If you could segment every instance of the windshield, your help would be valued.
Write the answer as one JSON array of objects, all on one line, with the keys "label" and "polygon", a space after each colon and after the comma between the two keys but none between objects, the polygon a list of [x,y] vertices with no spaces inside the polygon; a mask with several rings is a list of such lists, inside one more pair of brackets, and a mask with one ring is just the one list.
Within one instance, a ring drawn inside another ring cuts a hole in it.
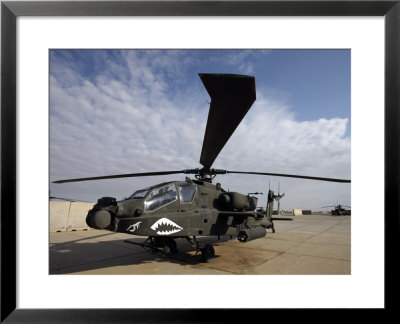
[{"label": "windshield", "polygon": [[145,197],[148,192],[150,188],[146,188],[142,189],[135,191],[132,195],[127,198],[129,199],[140,199]]},{"label": "windshield", "polygon": [[183,203],[188,203],[193,201],[197,188],[195,185],[187,183],[179,183],[178,186],[179,191],[180,195],[180,201]]},{"label": "windshield", "polygon": [[177,194],[176,189],[174,184],[170,184],[163,187],[154,189],[152,191],[148,197],[145,202],[145,211],[152,211],[164,205],[173,201],[177,200]]}]

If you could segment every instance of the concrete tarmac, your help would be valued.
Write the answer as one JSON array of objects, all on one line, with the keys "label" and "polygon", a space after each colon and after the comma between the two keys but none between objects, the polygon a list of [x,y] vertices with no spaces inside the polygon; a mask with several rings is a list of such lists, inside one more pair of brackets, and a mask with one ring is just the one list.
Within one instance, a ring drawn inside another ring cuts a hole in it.
[{"label": "concrete tarmac", "polygon": [[217,237],[197,237],[198,241],[213,243],[215,250],[215,257],[207,262],[202,262],[200,253],[196,255],[188,242],[184,239],[177,239],[178,253],[167,257],[152,254],[145,251],[142,247],[124,242],[128,240],[135,242],[142,242],[147,238],[132,235],[100,230],[61,232],[50,233],[49,274],[114,274],[118,275],[127,274],[177,274],[181,275],[200,274],[224,275],[233,274],[339,274],[347,275],[351,273],[351,216],[309,215],[301,216],[278,216],[284,218],[291,218],[293,221],[274,221],[276,232],[268,231],[265,237],[244,243],[239,242],[235,237],[231,241],[229,236],[221,236],[221,241],[217,243]]}]

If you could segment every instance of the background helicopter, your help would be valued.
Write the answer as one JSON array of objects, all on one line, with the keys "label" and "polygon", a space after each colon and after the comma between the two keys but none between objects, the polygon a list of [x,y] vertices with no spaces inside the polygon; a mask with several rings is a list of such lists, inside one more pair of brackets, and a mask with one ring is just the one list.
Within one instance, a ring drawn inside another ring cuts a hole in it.
[{"label": "background helicopter", "polygon": [[275,213],[274,214],[280,215],[278,214],[280,214],[280,199],[284,197],[285,195],[285,193],[280,194],[280,183],[278,183],[278,194],[276,195],[274,195],[274,199],[278,202],[277,206],[277,210],[273,212]]},{"label": "background helicopter", "polygon": [[339,205],[331,206],[325,206],[321,208],[335,207],[333,208],[335,209],[331,210],[331,215],[351,215],[351,210],[347,210],[344,208],[351,208],[350,206],[346,206],[338,204]]},{"label": "background helicopter", "polygon": [[103,229],[148,237],[145,242],[140,244],[154,252],[160,252],[166,255],[177,252],[175,238],[186,238],[196,251],[201,251],[203,259],[206,260],[214,256],[214,247],[210,244],[201,247],[195,236],[224,235],[236,235],[239,241],[244,242],[265,236],[267,228],[274,230],[272,214],[273,210],[273,201],[278,197],[269,189],[266,209],[257,208],[257,197],[224,190],[220,184],[211,184],[216,175],[233,173],[238,174],[266,175],[315,180],[346,183],[351,180],[286,174],[246,171],[231,171],[211,168],[214,161],[256,99],[255,78],[250,76],[226,74],[198,74],[211,98],[210,107],[200,160],[201,168],[169,171],[123,174],[94,177],[59,180],[53,183],[59,183],[119,178],[179,174],[195,174],[195,179],[188,178],[184,181],[175,181],[162,183],[136,191],[129,197],[120,201],[110,197],[100,198],[95,206],[88,213],[86,221],[89,226],[96,229]]}]

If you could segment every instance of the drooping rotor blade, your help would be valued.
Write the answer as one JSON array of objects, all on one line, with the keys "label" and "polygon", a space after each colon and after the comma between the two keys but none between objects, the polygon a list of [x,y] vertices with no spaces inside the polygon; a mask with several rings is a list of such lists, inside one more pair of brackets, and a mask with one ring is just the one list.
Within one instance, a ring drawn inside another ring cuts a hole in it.
[{"label": "drooping rotor blade", "polygon": [[226,171],[226,173],[248,174],[261,175],[277,176],[284,177],[297,178],[314,180],[325,181],[336,182],[345,183],[349,183],[352,181],[350,180],[344,179],[328,178],[322,177],[304,176],[300,175],[284,174],[274,173],[254,172],[253,172],[233,171]]},{"label": "drooping rotor blade", "polygon": [[210,107],[200,160],[205,169],[209,169],[222,149],[244,117],[256,99],[255,78],[251,76],[228,74],[198,74],[211,98],[211,102]]},{"label": "drooping rotor blade", "polygon": [[50,196],[49,199],[54,199],[66,201],[73,202],[88,202],[90,201],[79,200],[75,199],[65,198]]},{"label": "drooping rotor blade", "polygon": [[79,178],[73,179],[59,180],[52,182],[55,183],[62,183],[73,182],[88,181],[95,180],[112,179],[119,178],[136,177],[149,176],[166,175],[173,174],[184,173],[185,170],[181,170],[179,171],[163,171],[155,172],[139,173],[123,174],[115,175],[101,176],[95,177]]}]

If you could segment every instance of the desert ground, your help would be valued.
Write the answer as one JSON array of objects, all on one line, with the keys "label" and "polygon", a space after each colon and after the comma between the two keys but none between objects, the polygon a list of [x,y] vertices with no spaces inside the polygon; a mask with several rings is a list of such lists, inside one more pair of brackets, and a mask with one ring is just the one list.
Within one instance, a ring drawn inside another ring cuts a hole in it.
[{"label": "desert ground", "polygon": [[117,275],[126,274],[152,274],[156,275],[167,274],[191,275],[208,274],[215,275],[294,274],[310,274],[314,275],[323,274],[347,275],[351,274],[351,216],[333,216],[325,214],[321,215],[278,216],[292,220],[275,220],[275,234],[269,229],[265,237],[243,243],[238,241],[235,237],[221,236],[219,243],[216,237],[197,237],[199,242],[213,243],[215,250],[215,257],[206,262],[202,261],[200,253],[196,253],[185,239],[177,239],[178,253],[171,256],[162,256],[146,252],[141,246],[130,244],[124,241],[142,242],[147,238],[132,235],[100,230],[90,230],[55,232],[49,233],[50,252],[49,261],[49,274],[113,274]]}]

